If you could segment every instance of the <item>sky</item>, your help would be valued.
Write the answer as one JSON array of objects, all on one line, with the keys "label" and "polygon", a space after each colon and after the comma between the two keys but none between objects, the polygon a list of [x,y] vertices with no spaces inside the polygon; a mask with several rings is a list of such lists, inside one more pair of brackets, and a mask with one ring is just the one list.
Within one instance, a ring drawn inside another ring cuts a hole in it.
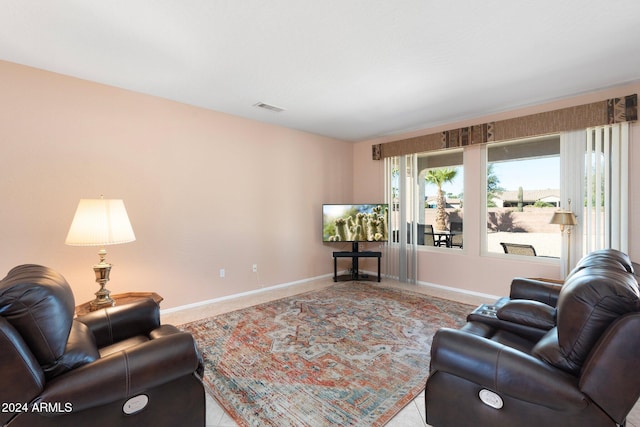
[{"label": "sky", "polygon": [[[509,191],[517,191],[520,185],[525,190],[554,189],[559,189],[560,185],[560,162],[559,157],[551,157],[526,160],[514,161],[494,163],[494,173],[498,176],[500,181],[499,185]],[[458,173],[453,183],[447,183],[443,185],[443,190],[447,193],[451,193],[455,195],[463,192],[463,187],[464,175],[462,169],[458,169]],[[427,195],[435,195],[435,186],[427,184],[426,189]]]},{"label": "sky", "polygon": [[527,160],[495,163],[494,170],[495,174],[500,178],[500,185],[510,191],[516,191],[520,185],[525,189],[529,190],[550,189],[559,189],[560,185],[560,161],[559,157],[553,157],[551,158],[546,158]]}]

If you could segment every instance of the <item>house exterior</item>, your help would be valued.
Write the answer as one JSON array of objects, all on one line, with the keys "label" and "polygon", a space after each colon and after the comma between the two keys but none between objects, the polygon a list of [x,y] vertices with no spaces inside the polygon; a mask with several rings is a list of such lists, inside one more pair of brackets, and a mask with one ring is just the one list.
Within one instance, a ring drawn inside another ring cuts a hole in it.
[{"label": "house exterior", "polygon": [[[523,190],[523,197],[522,202],[523,206],[534,205],[536,202],[550,205],[558,207],[560,202],[560,189],[547,189],[545,190]],[[499,197],[492,199],[497,207],[517,207],[520,201],[519,200],[518,191],[506,191],[499,194]]]},{"label": "house exterior", "polygon": [[[450,197],[446,197],[445,200],[446,208],[451,209],[460,209],[463,203],[462,199],[458,198]],[[437,196],[429,196],[426,200],[426,207],[434,210],[437,206]]]}]

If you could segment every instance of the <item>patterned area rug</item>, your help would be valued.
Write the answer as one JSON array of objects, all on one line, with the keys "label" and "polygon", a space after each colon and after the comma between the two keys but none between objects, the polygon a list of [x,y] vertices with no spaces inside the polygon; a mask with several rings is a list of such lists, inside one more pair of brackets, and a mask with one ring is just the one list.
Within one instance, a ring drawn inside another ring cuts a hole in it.
[{"label": "patterned area rug", "polygon": [[368,283],[347,282],[334,285],[323,290],[310,292],[182,325],[182,329],[191,332],[197,340],[205,362],[205,383],[210,392],[240,426],[382,426],[421,392],[428,376],[431,340],[436,330],[441,327],[459,327],[474,307],[417,293],[395,290]]}]

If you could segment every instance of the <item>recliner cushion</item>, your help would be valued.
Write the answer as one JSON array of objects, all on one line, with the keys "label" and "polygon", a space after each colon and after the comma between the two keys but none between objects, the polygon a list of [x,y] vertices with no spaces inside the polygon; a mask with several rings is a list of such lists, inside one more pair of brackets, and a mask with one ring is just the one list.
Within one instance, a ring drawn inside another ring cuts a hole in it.
[{"label": "recliner cushion", "polygon": [[142,335],[137,335],[110,345],[103,347],[99,348],[100,357],[104,358],[112,354],[129,349],[146,342],[149,341],[149,337]]},{"label": "recliner cushion", "polygon": [[575,272],[566,282],[559,296],[557,311],[557,328],[552,329],[533,349],[534,355],[559,368],[577,375],[594,345],[607,328],[618,318],[625,313],[637,311],[639,307],[638,285],[633,275],[621,269],[598,267],[588,267]]},{"label": "recliner cushion", "polygon": [[44,372],[47,379],[51,379],[68,371],[94,361],[100,358],[100,354],[96,346],[93,334],[85,324],[74,320],[64,354],[51,365],[44,367]]},{"label": "recliner cushion", "polygon": [[517,300],[512,300],[505,304],[497,310],[497,318],[503,320],[540,329],[548,330],[555,326],[556,322],[556,308],[537,301],[527,300]]}]

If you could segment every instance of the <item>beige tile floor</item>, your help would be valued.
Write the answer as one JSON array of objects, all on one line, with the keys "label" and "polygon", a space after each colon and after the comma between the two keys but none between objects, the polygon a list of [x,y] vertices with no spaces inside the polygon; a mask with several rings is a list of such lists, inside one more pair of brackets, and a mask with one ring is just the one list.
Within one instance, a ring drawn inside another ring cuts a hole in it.
[{"label": "beige tile floor", "polygon": [[[207,304],[178,311],[165,311],[161,313],[163,323],[173,324],[177,325],[258,304],[312,290],[318,290],[335,284],[330,277],[325,279],[321,279],[285,287],[278,287],[267,290]],[[425,412],[424,393],[421,393],[415,400],[410,403],[387,424],[388,427],[427,427]],[[382,284],[400,289],[404,289],[450,299],[473,305],[490,302],[478,296],[462,294],[428,286],[406,284],[384,278]],[[211,396],[206,395],[206,427],[236,427],[237,425]],[[640,404],[638,402],[627,418],[627,427],[640,427]]]}]

